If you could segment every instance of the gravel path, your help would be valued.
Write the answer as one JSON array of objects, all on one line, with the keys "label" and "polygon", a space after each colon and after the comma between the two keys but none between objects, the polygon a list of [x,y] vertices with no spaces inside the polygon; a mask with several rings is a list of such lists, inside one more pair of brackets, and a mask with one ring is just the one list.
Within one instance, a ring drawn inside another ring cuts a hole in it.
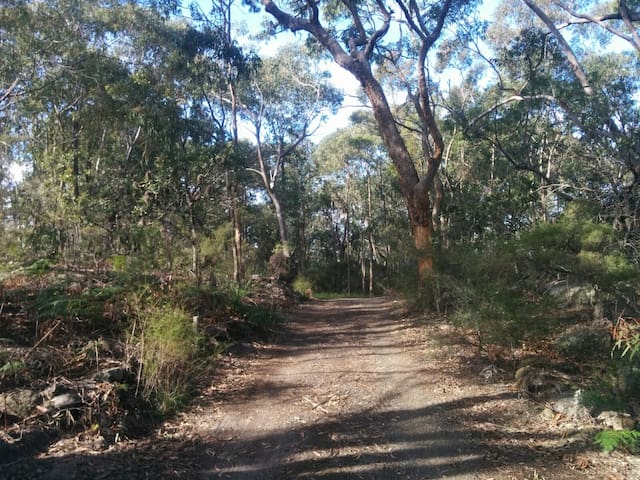
[{"label": "gravel path", "polygon": [[318,302],[299,308],[282,343],[264,353],[251,370],[252,382],[247,383],[244,394],[232,389],[229,400],[219,403],[210,434],[215,442],[226,441],[225,449],[213,457],[207,472],[211,478],[254,479],[314,478],[319,479],[380,479],[475,478],[471,473],[480,467],[482,455],[465,448],[464,435],[450,426],[445,415],[438,376],[432,376],[422,352],[424,346],[419,329],[400,318],[392,303],[385,299]]}]

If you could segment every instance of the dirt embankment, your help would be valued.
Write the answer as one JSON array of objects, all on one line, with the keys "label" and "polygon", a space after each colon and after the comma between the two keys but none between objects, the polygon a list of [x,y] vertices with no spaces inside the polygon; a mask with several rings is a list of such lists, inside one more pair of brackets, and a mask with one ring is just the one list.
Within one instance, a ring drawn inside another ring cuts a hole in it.
[{"label": "dirt embankment", "polygon": [[306,479],[326,480],[369,479],[427,479],[436,478],[477,479],[631,479],[640,472],[638,459],[617,454],[604,456],[593,447],[591,431],[563,425],[561,417],[544,417],[544,407],[521,397],[512,387],[513,372],[491,371],[491,375],[480,376],[489,363],[455,338],[448,326],[405,316],[397,303],[387,299],[351,299],[313,302],[292,311],[282,333],[270,344],[243,344],[240,353],[226,358],[217,376],[209,381],[190,411],[166,423],[148,440],[123,442],[106,450],[78,449],[73,439],[49,445],[44,440],[39,455],[15,460],[0,459],[0,478],[84,479],[117,478]]}]

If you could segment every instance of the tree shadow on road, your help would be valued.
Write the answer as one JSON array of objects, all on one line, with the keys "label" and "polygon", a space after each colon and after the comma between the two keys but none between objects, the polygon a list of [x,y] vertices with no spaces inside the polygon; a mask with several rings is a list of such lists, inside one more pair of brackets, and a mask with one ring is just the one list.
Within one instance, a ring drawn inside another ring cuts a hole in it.
[{"label": "tree shadow on road", "polygon": [[262,433],[258,424],[255,433],[247,438],[219,438],[215,432],[192,439],[179,438],[169,439],[156,438],[127,449],[93,455],[75,453],[54,458],[29,458],[7,463],[0,460],[0,479],[18,479],[27,478],[49,480],[65,479],[136,478],[178,478],[246,480],[253,479],[313,479],[322,480],[373,479],[395,479],[474,478],[475,473],[494,472],[517,465],[543,470],[552,463],[562,462],[565,452],[553,447],[535,450],[515,440],[527,437],[534,443],[559,439],[559,434],[518,432],[498,436],[457,423],[456,416],[470,404],[478,404],[508,397],[510,392],[501,395],[470,397],[451,402],[437,403],[420,409],[382,412],[364,411],[307,425],[291,426],[279,432]]}]

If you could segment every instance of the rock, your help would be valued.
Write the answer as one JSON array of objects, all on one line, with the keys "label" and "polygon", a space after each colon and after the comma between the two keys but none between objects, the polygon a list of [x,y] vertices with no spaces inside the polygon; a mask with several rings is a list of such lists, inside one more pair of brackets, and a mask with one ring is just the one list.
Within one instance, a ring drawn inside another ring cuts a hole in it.
[{"label": "rock", "polygon": [[555,416],[555,412],[550,408],[546,407],[540,412],[539,416],[540,416],[542,420],[549,421],[553,420]]},{"label": "rock", "polygon": [[78,406],[82,404],[82,400],[77,394],[73,393],[64,393],[64,394],[56,396],[47,401],[39,408],[46,413],[56,410]]},{"label": "rock", "polygon": [[99,382],[121,382],[125,379],[126,373],[126,369],[122,367],[113,367],[101,371],[95,374],[93,378]]},{"label": "rock", "polygon": [[597,295],[597,291],[595,287],[589,284],[577,285],[571,285],[565,280],[561,280],[559,281],[553,281],[546,285],[546,293],[553,297],[564,306],[572,306],[581,305],[590,306],[595,303]]},{"label": "rock", "polygon": [[35,408],[39,399],[39,395],[33,391],[28,389],[17,389],[6,393],[0,393],[0,413],[20,418],[24,418],[29,416]]},{"label": "rock", "polygon": [[483,368],[479,374],[479,376],[483,377],[487,382],[492,378],[498,374],[498,370],[494,363]]},{"label": "rock", "polygon": [[570,379],[565,375],[559,372],[531,366],[527,365],[518,369],[515,374],[516,386],[521,392],[525,393],[538,394],[552,392],[560,392],[566,389],[566,385],[568,384]]},{"label": "rock", "polygon": [[554,412],[556,412],[568,421],[577,422],[585,422],[592,423],[593,421],[589,409],[582,405],[582,391],[579,389],[573,392],[569,391],[558,396],[549,403]]},{"label": "rock", "polygon": [[70,390],[69,388],[57,382],[50,385],[41,392],[41,396],[45,399],[49,400],[56,396],[69,392]]},{"label": "rock", "polygon": [[604,427],[610,428],[614,430],[631,430],[635,428],[635,422],[632,417],[628,414],[619,412],[611,411],[605,411],[601,413],[595,418],[602,423]]}]

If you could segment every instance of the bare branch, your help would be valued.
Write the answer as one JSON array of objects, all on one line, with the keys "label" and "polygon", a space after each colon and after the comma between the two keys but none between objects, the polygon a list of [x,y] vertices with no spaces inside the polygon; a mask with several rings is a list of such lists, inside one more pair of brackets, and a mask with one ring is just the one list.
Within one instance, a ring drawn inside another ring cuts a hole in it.
[{"label": "bare branch", "polygon": [[574,74],[580,83],[586,95],[592,96],[594,92],[582,67],[570,46],[553,22],[539,6],[531,0],[524,0],[525,4],[540,18],[557,40],[562,50],[565,55]]},{"label": "bare branch", "polygon": [[19,82],[20,78],[16,78],[14,81],[4,93],[0,99],[0,104],[11,95],[13,91],[17,86]]},{"label": "bare branch", "polygon": [[[636,50],[640,51],[640,39],[634,27],[631,23],[631,16],[619,13],[597,17],[587,14],[583,14],[575,11],[569,6],[561,2],[556,4],[571,15],[580,20],[567,22],[556,28],[560,29],[573,24],[582,24],[593,23],[603,28],[613,35],[618,37],[630,43]],[[632,36],[627,35],[619,30],[615,29],[607,22],[613,20],[624,20],[625,24],[632,34]],[[628,13],[625,7],[624,11]],[[620,8],[623,9],[622,3]]]},{"label": "bare branch", "polygon": [[632,23],[634,21],[640,21],[639,17],[636,13],[634,18],[632,14],[629,10],[623,0],[619,0],[619,9],[625,24],[631,33],[633,41],[629,41],[639,53],[640,51],[640,36],[637,30]]}]

